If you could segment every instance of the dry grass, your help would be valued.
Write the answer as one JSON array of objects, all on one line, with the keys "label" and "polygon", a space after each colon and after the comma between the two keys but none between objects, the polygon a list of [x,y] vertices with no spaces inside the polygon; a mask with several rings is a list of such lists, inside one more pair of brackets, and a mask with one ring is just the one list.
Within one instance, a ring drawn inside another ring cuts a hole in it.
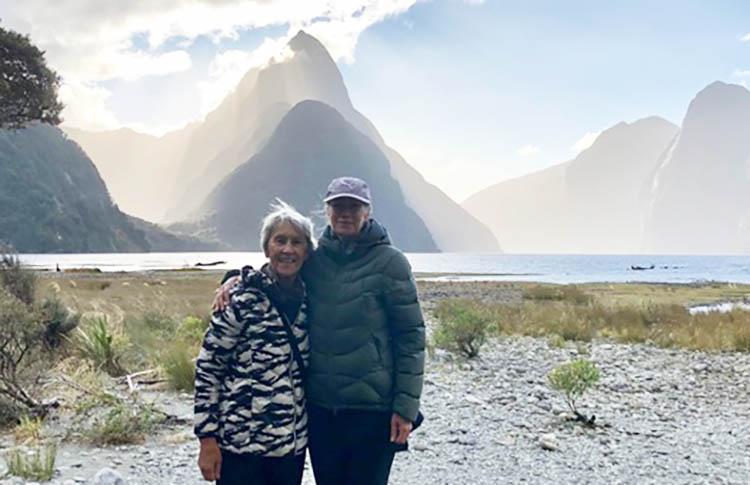
[{"label": "dry grass", "polygon": [[[527,300],[518,305],[486,304],[471,300],[458,300],[440,306],[442,319],[457,318],[467,322],[492,320],[490,326],[496,334],[516,334],[549,338],[551,346],[562,346],[564,341],[588,342],[596,338],[604,338],[624,343],[652,343],[659,346],[714,351],[750,351],[750,312],[738,310],[727,313],[690,314],[685,307],[673,304],[607,305],[595,301],[585,304],[576,304],[565,301],[548,300],[531,302]],[[445,313],[454,312],[454,316]]]}]

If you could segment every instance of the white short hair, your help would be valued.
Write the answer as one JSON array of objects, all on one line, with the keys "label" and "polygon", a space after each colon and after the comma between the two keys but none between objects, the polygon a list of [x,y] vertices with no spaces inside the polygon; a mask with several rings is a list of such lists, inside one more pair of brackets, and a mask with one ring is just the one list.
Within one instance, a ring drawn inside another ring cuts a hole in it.
[{"label": "white short hair", "polygon": [[311,219],[301,214],[293,207],[282,200],[277,198],[271,205],[271,211],[263,218],[260,234],[261,247],[265,253],[272,235],[281,224],[287,222],[297,229],[305,237],[308,248],[308,252],[312,252],[315,248],[315,240],[313,236],[313,224]]}]

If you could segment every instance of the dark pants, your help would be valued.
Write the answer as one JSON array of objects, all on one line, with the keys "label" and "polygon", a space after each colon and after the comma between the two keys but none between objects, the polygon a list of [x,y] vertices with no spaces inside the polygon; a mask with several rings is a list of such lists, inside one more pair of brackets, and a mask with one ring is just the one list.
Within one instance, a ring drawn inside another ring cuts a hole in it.
[{"label": "dark pants", "polygon": [[308,405],[309,440],[308,444],[316,485],[387,485],[394,454],[398,448],[389,442],[391,413],[348,410],[334,412],[312,405]]},{"label": "dark pants", "polygon": [[217,485],[300,485],[304,468],[305,454],[295,455],[289,455],[282,457],[265,457],[252,455],[238,454],[222,451],[222,461],[220,473],[220,480],[216,481]]}]

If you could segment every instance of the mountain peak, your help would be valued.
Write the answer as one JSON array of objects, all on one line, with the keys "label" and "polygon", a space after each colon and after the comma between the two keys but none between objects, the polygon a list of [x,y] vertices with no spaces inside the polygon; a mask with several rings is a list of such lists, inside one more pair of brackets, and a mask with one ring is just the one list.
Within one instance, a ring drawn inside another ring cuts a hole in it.
[{"label": "mountain peak", "polygon": [[288,43],[289,47],[295,52],[302,51],[327,51],[323,45],[318,39],[302,30],[300,30]]}]

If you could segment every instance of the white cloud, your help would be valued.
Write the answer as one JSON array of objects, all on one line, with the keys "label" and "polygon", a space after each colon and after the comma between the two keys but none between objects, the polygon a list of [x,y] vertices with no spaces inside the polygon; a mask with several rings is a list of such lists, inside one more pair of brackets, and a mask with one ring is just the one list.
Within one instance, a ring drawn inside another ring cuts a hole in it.
[{"label": "white cloud", "polygon": [[485,0],[463,0],[463,2],[468,4],[471,5],[481,5],[485,3]]},{"label": "white cloud", "polygon": [[743,78],[750,77],[750,70],[735,70],[733,74],[734,77],[739,78]]},{"label": "white cloud", "polygon": [[[106,90],[96,90],[97,83],[108,80],[132,81],[148,76],[159,76],[189,70],[192,65],[189,53],[190,46],[198,37],[206,37],[218,43],[226,39],[236,39],[245,30],[273,26],[288,26],[287,34],[275,39],[267,39],[254,51],[223,51],[212,61],[207,80],[200,85],[203,96],[203,107],[214,106],[231,90],[247,69],[261,64],[280,51],[284,43],[300,29],[304,29],[324,43],[334,59],[352,63],[358,37],[369,26],[407,10],[419,0],[131,0],[125,3],[112,0],[24,0],[0,0],[4,26],[30,35],[33,42],[46,52],[48,63],[62,76],[68,105],[66,114],[69,119],[94,121],[85,110],[95,108],[92,112],[104,116],[100,124],[106,125],[112,123],[112,115],[105,110]],[[70,93],[87,91],[80,101]]]},{"label": "white cloud", "polygon": [[217,107],[227,94],[234,89],[245,75],[253,76],[247,72],[254,68],[262,68],[272,60],[279,62],[292,56],[293,52],[287,46],[288,36],[277,39],[266,38],[260,46],[253,51],[229,50],[219,53],[210,64],[208,74],[210,79],[197,83],[201,94],[201,114],[206,114]]},{"label": "white cloud", "polygon": [[517,154],[523,157],[529,157],[535,155],[540,152],[540,148],[536,146],[532,145],[525,145],[517,150]]},{"label": "white cloud", "polygon": [[750,42],[750,32],[740,38],[740,41],[745,42]]},{"label": "white cloud", "polygon": [[108,90],[89,83],[77,81],[68,81],[59,88],[59,98],[64,103],[65,107],[62,113],[65,125],[90,130],[104,130],[116,128],[119,124],[117,118],[109,109],[106,104],[112,93]]},{"label": "white cloud", "polygon": [[578,153],[590,147],[594,143],[601,132],[587,132],[584,136],[579,139],[572,147],[571,145],[571,151]]}]

